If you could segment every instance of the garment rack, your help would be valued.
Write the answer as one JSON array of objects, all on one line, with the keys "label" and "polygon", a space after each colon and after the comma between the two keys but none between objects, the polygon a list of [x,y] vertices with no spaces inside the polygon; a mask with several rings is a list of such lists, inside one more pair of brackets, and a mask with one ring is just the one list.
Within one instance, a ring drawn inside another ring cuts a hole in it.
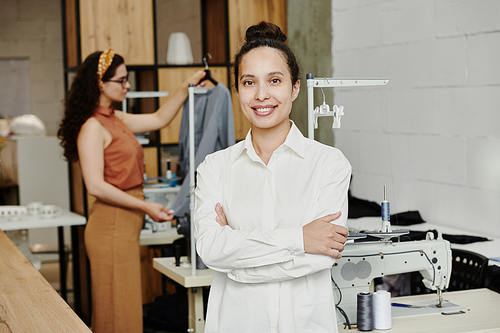
[{"label": "garment rack", "polygon": [[122,111],[126,113],[127,113],[127,99],[140,98],[150,98],[161,97],[165,97],[169,95],[169,92],[165,91],[128,91],[126,94],[125,98],[122,102]]},{"label": "garment rack", "polygon": [[194,110],[194,94],[206,94],[209,88],[196,87],[192,84],[189,84],[188,91],[189,117],[189,154],[190,194],[190,204],[189,202],[190,216],[189,222],[190,226],[190,237],[191,259],[191,275],[196,275],[196,252],[194,236],[193,218],[194,216],[194,203],[195,181],[195,170],[196,166],[195,161],[195,133]]},{"label": "garment rack", "polygon": [[[308,101],[308,137],[314,140],[314,119],[315,115],[314,106],[314,88],[322,88],[326,87],[330,88],[341,87],[350,87],[373,86],[388,85],[389,80],[385,78],[321,78],[315,79],[313,73],[307,73],[306,77],[307,81]],[[326,116],[318,114],[317,116]]]}]

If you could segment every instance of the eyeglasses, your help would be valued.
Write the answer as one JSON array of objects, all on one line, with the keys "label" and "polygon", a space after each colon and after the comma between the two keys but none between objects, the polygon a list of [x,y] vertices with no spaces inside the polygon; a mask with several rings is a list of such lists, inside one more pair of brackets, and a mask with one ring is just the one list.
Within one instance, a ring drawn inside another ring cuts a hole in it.
[{"label": "eyeglasses", "polygon": [[127,76],[122,78],[123,79],[117,80],[107,80],[103,82],[112,82],[121,83],[122,87],[125,88],[126,88],[126,84],[129,82],[128,78],[128,74]]}]

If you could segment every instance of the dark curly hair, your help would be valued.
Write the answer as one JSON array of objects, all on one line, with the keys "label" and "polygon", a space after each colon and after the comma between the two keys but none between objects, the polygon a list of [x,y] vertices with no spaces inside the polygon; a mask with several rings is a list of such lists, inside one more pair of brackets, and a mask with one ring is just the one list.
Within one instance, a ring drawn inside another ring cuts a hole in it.
[{"label": "dark curly hair", "polygon": [[238,92],[238,83],[239,69],[241,62],[243,56],[254,48],[265,46],[274,48],[280,51],[283,55],[287,63],[291,76],[292,84],[295,84],[299,79],[300,69],[294,53],[286,43],[287,37],[277,25],[269,22],[262,21],[259,24],[251,26],[246,30],[245,43],[241,47],[238,53],[236,54],[234,64],[234,82],[235,88]]},{"label": "dark curly hair", "polygon": [[[60,143],[64,150],[64,155],[68,161],[79,161],[77,146],[77,138],[81,128],[88,118],[92,116],[95,109],[99,104],[100,91],[98,81],[97,69],[98,65],[99,57],[102,51],[92,53],[88,56],[79,68],[64,101],[64,114],[57,134],[61,141]],[[112,78],[115,74],[117,67],[124,63],[124,59],[116,53],[110,66],[103,76],[102,81],[106,81]]]}]

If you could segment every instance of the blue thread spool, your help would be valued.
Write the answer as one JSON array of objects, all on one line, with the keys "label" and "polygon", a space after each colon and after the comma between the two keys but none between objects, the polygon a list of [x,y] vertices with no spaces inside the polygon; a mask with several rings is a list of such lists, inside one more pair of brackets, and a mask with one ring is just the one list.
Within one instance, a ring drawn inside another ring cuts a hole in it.
[{"label": "blue thread spool", "polygon": [[381,204],[381,209],[382,221],[389,221],[390,219],[390,204],[386,199],[386,186],[384,186],[384,200]]},{"label": "blue thread spool", "polygon": [[382,220],[385,221],[389,221],[390,219],[390,203],[387,201],[383,201],[381,206],[382,214]]}]

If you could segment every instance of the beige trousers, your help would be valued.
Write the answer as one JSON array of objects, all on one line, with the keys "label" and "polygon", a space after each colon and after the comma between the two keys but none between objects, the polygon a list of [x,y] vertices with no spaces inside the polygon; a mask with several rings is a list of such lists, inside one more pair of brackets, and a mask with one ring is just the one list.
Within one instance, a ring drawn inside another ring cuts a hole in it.
[{"label": "beige trousers", "polygon": [[[140,211],[130,210],[113,206],[98,200],[92,205],[85,231],[85,244],[91,267],[92,293],[92,331],[96,333],[111,332],[120,332],[143,332],[143,325],[140,259],[139,237],[144,221],[144,213]],[[127,193],[144,200],[142,186],[126,191]]]}]

